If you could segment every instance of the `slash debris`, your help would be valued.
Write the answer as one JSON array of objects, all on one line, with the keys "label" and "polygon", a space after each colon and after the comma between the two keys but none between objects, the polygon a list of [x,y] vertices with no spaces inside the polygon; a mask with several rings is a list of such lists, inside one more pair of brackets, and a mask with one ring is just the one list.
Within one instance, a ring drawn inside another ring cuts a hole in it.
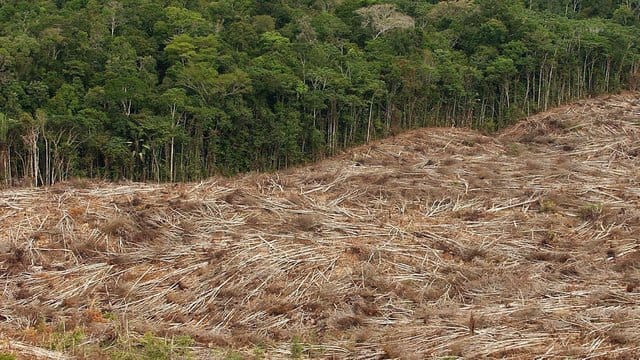
[{"label": "slash debris", "polygon": [[269,174],[251,174],[230,178],[215,178],[201,183],[166,185],[93,183],[80,189],[64,183],[50,188],[13,188],[0,191],[0,334],[0,349],[50,358],[68,358],[62,354],[36,348],[43,345],[31,334],[38,326],[64,323],[67,328],[82,327],[90,344],[109,343],[117,330],[140,335],[151,331],[162,337],[189,335],[197,341],[197,354],[203,358],[224,357],[215,349],[232,349],[248,355],[259,344],[272,359],[291,357],[292,339],[300,339],[305,356],[325,358],[423,358],[449,356],[510,359],[574,357],[595,359],[640,358],[640,155],[640,101],[637,92],[581,101],[525,120],[494,137],[468,130],[446,128],[422,129],[353,149],[337,157],[313,165]]}]

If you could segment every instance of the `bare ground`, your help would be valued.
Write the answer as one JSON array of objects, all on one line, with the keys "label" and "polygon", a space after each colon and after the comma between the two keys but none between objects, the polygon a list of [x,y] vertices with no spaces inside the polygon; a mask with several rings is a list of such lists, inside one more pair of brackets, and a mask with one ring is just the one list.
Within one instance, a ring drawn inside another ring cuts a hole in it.
[{"label": "bare ground", "polygon": [[[335,158],[313,165],[271,174],[255,174],[182,185],[112,184],[76,181],[44,189],[9,189],[0,191],[0,350],[31,358],[105,358],[119,338],[151,332],[168,339],[187,334],[198,341],[193,353],[198,358],[226,358],[232,349],[247,358],[260,357],[254,349],[264,349],[266,358],[308,357],[362,359],[388,358],[417,359],[456,356],[467,358],[553,358],[640,359],[640,93],[627,94],[587,100],[532,117],[491,138],[469,130],[445,128],[422,129],[351,150]],[[85,333],[81,346],[54,351],[45,349],[60,325]]]}]

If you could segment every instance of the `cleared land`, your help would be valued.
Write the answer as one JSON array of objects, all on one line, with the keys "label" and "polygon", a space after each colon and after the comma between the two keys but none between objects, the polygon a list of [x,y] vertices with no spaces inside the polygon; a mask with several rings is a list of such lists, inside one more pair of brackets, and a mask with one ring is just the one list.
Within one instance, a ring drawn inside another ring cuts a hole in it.
[{"label": "cleared land", "polygon": [[124,349],[135,352],[145,347],[138,337],[148,331],[170,340],[187,334],[198,342],[191,352],[195,358],[255,357],[382,358],[436,358],[452,355],[468,357],[640,359],[640,94],[627,94],[587,100],[532,117],[492,138],[461,128],[422,129],[362,147],[316,165],[270,174],[256,174],[182,185],[108,184],[77,181],[45,189],[8,189],[0,192],[0,350],[37,358],[106,357]]}]

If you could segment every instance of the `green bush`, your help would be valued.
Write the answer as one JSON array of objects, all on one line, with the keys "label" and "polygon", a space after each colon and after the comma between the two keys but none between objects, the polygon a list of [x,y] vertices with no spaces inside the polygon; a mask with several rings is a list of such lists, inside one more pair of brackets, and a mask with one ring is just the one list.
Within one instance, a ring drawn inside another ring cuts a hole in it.
[{"label": "green bush", "polygon": [[147,333],[126,350],[118,350],[111,354],[113,358],[119,360],[162,360],[185,359],[191,359],[191,347],[195,345],[195,341],[190,336],[180,336],[172,340],[173,341],[156,336],[152,333]]},{"label": "green bush", "polygon": [[291,351],[291,357],[294,359],[300,359],[302,356],[304,350],[304,346],[301,342],[300,338],[298,336],[294,336],[292,340],[290,351]]},{"label": "green bush", "polygon": [[49,343],[49,349],[57,351],[63,351],[75,348],[76,346],[80,344],[85,337],[84,331],[81,329],[76,329],[71,332],[59,331],[61,332],[54,332],[51,336]]}]

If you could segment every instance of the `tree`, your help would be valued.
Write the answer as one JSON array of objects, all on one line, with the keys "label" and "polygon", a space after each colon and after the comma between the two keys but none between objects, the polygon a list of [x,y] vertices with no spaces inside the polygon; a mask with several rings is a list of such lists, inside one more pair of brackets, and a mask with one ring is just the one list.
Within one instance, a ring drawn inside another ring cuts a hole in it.
[{"label": "tree", "polygon": [[4,114],[5,113],[0,113],[0,167],[2,170],[2,176],[1,178],[5,185],[10,185],[13,179],[11,154],[12,154],[13,137],[12,134],[18,123]]},{"label": "tree", "polygon": [[389,31],[398,28],[405,29],[414,27],[415,23],[413,18],[396,11],[395,6],[391,4],[378,4],[358,9],[357,12],[363,19],[362,26],[369,26],[375,31],[373,38],[375,39]]},{"label": "tree", "polygon": [[134,110],[133,105],[142,101],[148,88],[148,84],[139,76],[143,73],[138,66],[138,58],[136,53],[132,46],[123,38],[116,38],[112,47],[111,56],[107,62],[105,72],[105,93],[109,101],[120,106],[121,113],[125,116],[130,116]]},{"label": "tree", "polygon": [[205,33],[209,30],[210,26],[200,13],[179,7],[169,6],[166,10],[167,21],[172,34],[176,35],[180,34],[201,35]]},{"label": "tree", "polygon": [[621,4],[613,13],[613,20],[622,25],[637,25],[638,21],[637,15],[629,5],[625,4]]},{"label": "tree", "polygon": [[104,7],[104,12],[108,21],[108,26],[110,33],[111,37],[114,37],[116,32],[117,27],[121,24],[121,18],[123,10],[123,6],[121,2],[116,0],[111,0],[113,1],[109,1],[106,7]]},{"label": "tree", "polygon": [[184,119],[184,110],[188,100],[187,95],[185,90],[181,88],[170,88],[161,96],[161,101],[168,106],[170,112],[171,124],[171,130],[169,164],[169,179],[172,183],[175,179],[175,139],[178,132],[178,128]]}]

